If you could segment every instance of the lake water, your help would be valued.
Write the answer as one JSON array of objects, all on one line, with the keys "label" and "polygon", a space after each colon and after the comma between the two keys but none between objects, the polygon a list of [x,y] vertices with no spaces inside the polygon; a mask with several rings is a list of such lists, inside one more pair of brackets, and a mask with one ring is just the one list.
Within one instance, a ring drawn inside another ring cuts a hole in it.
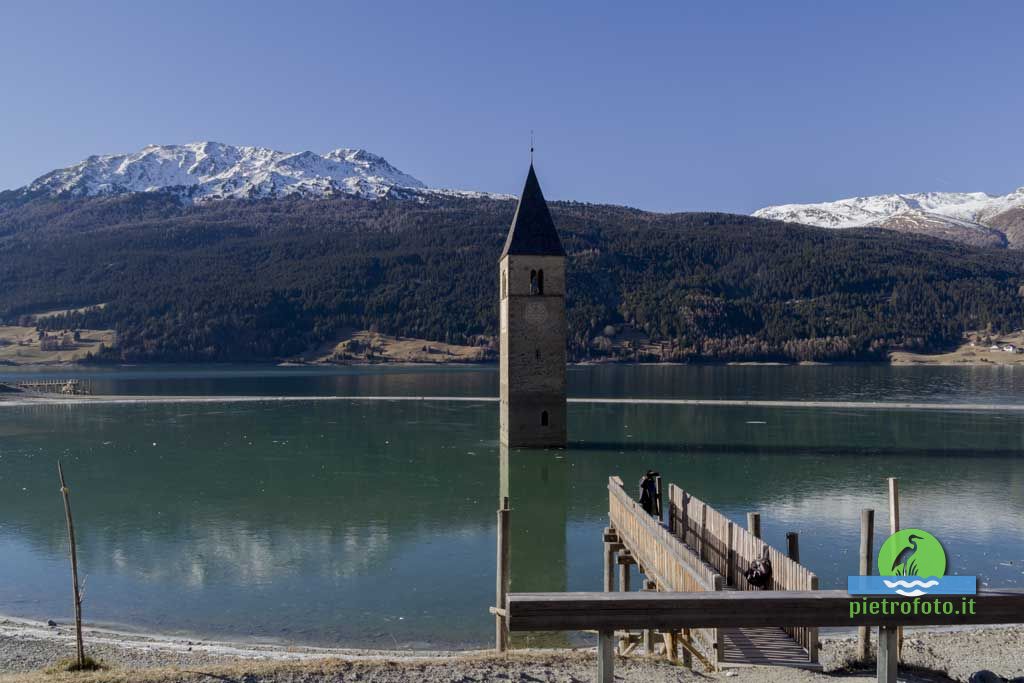
[{"label": "lake water", "polygon": [[[607,476],[619,473],[632,489],[642,470],[654,468],[742,523],[748,511],[761,511],[765,539],[781,547],[787,530],[799,531],[803,561],[821,577],[822,587],[843,587],[848,574],[856,573],[860,509],[876,509],[876,548],[887,527],[886,476],[901,477],[902,525],[923,527],[944,541],[954,573],[975,574],[988,586],[1024,586],[1024,429],[1020,413],[570,403],[569,450],[502,452],[497,442],[497,404],[492,401],[369,401],[337,402],[0,406],[0,615],[64,619],[72,614],[64,521],[55,465],[62,458],[69,481],[86,584],[85,617],[92,622],[211,637],[244,637],[314,644],[386,647],[482,646],[493,638],[495,508],[504,481],[512,500],[512,590],[600,590],[602,570],[601,530],[607,523]],[[1024,368],[840,366],[791,367],[602,366],[569,369],[571,396],[737,399],[1019,403],[1024,389]],[[0,379],[80,375],[99,393],[126,395],[298,395],[494,397],[498,392],[495,368],[287,368],[230,366],[0,372]]]}]

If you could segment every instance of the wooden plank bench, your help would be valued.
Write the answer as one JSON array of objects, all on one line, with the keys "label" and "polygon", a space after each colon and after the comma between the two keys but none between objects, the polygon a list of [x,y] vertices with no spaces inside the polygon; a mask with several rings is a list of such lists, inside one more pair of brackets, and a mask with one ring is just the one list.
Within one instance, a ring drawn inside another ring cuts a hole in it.
[{"label": "wooden plank bench", "polygon": [[868,600],[896,603],[895,614],[859,614],[851,617],[851,602],[860,602],[861,598],[840,590],[810,591],[759,591],[676,593],[660,592],[620,593],[594,592],[562,593],[512,593],[508,595],[504,614],[509,631],[545,631],[598,630],[598,682],[613,682],[613,642],[615,629],[656,629],[764,627],[783,626],[878,626],[878,682],[896,683],[896,629],[900,626],[922,626],[1024,623],[1024,589],[989,589],[965,598],[974,601],[973,614],[902,613],[900,606],[904,603],[946,601],[962,604],[960,596],[923,596],[917,599],[894,596],[868,596]]}]

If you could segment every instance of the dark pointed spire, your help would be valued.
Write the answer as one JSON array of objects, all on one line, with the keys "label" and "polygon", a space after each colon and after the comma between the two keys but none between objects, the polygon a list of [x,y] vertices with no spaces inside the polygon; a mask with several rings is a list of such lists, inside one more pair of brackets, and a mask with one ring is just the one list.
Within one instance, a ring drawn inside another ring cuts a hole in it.
[{"label": "dark pointed spire", "polygon": [[501,256],[512,255],[537,255],[566,256],[564,252],[533,167],[531,163],[522,194],[517,207]]}]

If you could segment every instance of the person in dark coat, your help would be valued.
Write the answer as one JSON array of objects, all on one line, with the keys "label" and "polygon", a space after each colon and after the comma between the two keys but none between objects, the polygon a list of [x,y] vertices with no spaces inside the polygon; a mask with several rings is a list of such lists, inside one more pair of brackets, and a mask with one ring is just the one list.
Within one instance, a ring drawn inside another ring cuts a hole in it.
[{"label": "person in dark coat", "polygon": [[657,512],[657,489],[656,478],[661,474],[649,469],[641,479],[639,484],[640,492],[639,503],[649,515],[656,516]]}]

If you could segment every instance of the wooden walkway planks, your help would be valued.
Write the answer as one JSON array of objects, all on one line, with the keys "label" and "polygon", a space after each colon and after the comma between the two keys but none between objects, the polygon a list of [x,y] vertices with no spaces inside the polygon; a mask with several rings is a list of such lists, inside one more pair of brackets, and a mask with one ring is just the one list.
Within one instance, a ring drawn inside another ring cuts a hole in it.
[{"label": "wooden walkway planks", "polygon": [[808,652],[780,627],[752,627],[740,628],[720,628],[723,654],[719,662],[724,665],[766,665],[800,667],[820,669],[820,664],[808,661]]}]

